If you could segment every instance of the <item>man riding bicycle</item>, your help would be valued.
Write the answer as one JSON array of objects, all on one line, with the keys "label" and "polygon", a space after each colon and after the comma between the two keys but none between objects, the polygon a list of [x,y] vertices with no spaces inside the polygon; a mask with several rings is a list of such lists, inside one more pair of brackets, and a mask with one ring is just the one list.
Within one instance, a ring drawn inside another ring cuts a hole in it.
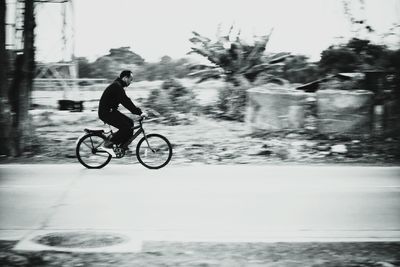
[{"label": "man riding bicycle", "polygon": [[121,113],[118,109],[119,104],[121,104],[133,114],[139,115],[143,117],[148,116],[140,108],[136,107],[128,96],[127,96],[124,88],[129,86],[133,80],[133,76],[132,72],[128,70],[123,70],[120,74],[118,78],[105,89],[100,99],[98,113],[100,120],[119,129],[112,137],[111,139],[106,141],[101,149],[114,156],[113,145],[115,144],[124,146],[133,134],[133,120]]}]

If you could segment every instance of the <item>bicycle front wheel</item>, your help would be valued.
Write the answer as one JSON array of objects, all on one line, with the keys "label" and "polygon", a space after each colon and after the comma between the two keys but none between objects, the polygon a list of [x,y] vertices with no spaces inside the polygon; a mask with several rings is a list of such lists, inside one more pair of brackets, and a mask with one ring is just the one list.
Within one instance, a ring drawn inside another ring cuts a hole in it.
[{"label": "bicycle front wheel", "polygon": [[106,137],[101,135],[88,134],[80,138],[77,144],[76,149],[76,155],[80,163],[87,168],[94,169],[92,168],[98,169],[103,167],[107,165],[111,160],[112,156],[104,151],[99,151],[98,148],[104,144]]},{"label": "bicycle front wheel", "polygon": [[140,163],[144,166],[150,169],[158,169],[163,167],[168,164],[171,159],[172,155],[172,147],[170,143],[167,138],[161,135],[157,134],[150,134],[146,136],[147,138],[147,142],[144,136],[138,143],[136,149],[136,155]]}]

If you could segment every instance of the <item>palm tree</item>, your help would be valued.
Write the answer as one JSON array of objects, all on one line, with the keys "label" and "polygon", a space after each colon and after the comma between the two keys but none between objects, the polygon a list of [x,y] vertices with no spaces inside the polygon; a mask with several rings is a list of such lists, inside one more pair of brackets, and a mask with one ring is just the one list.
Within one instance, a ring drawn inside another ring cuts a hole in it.
[{"label": "palm tree", "polygon": [[247,98],[247,89],[254,85],[261,76],[264,83],[273,82],[286,83],[283,79],[277,77],[275,73],[279,73],[284,61],[289,55],[289,53],[266,54],[265,49],[271,36],[272,31],[267,35],[255,38],[254,44],[249,44],[240,38],[240,32],[233,34],[233,25],[227,35],[218,36],[216,42],[196,32],[192,32],[194,36],[189,40],[194,44],[189,54],[197,54],[207,59],[212,64],[208,65],[195,65],[191,67],[196,70],[188,75],[194,77],[199,77],[198,83],[210,79],[223,79],[228,85],[219,91],[219,98],[217,102],[217,106],[220,111],[219,116],[230,119],[243,120]]},{"label": "palm tree", "polygon": [[[240,32],[233,36],[233,25],[226,36],[218,36],[216,42],[210,39],[201,35],[197,32],[193,32],[193,36],[190,40],[194,45],[188,54],[197,54],[206,58],[212,65],[196,65],[192,67],[195,69],[200,69],[190,74],[191,76],[200,78],[198,82],[204,81],[208,79],[222,78],[226,81],[232,83],[236,86],[243,80],[251,83],[255,81],[259,74],[263,73],[263,77],[273,80],[277,78],[271,74],[281,67],[283,61],[291,54],[287,53],[268,54],[264,52],[272,33],[272,31],[267,35],[255,38],[254,44],[250,45],[240,38]],[[271,73],[270,77],[267,73]]]}]

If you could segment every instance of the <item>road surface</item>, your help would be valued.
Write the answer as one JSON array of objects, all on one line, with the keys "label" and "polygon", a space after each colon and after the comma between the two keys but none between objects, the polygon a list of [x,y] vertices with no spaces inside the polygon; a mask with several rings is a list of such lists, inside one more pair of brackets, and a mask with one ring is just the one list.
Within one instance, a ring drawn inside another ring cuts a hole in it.
[{"label": "road surface", "polygon": [[0,240],[20,240],[21,250],[34,236],[58,232],[93,232],[124,233],[138,244],[145,240],[182,241],[226,241],[230,242],[321,241],[400,241],[400,167],[314,166],[194,165],[182,166],[170,166],[156,171],[146,169],[140,165],[117,165],[112,163],[101,170],[89,170],[78,164],[52,165],[0,165]]}]

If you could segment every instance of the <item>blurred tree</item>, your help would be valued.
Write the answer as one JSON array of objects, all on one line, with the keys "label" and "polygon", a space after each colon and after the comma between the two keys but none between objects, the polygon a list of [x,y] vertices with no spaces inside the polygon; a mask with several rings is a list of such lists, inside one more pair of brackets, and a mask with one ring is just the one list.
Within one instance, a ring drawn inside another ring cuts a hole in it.
[{"label": "blurred tree", "polygon": [[168,56],[163,56],[158,63],[145,63],[142,65],[137,67],[134,71],[135,80],[147,80],[151,81],[158,80],[165,80],[171,78],[183,78],[187,76],[191,72],[188,66],[188,60],[184,58],[176,60]]},{"label": "blurred tree", "polygon": [[[1,106],[0,110],[1,114],[1,122],[5,127],[1,129],[4,141],[6,142],[8,147],[2,146],[2,152],[6,155],[19,156],[25,151],[31,148],[33,142],[32,138],[33,130],[31,126],[31,121],[29,116],[30,102],[30,97],[33,85],[33,81],[35,66],[34,59],[35,55],[34,42],[34,30],[35,26],[34,7],[34,0],[26,0],[24,10],[23,49],[15,58],[14,63],[11,87],[8,87],[7,79],[3,73],[8,69],[7,56],[2,53],[1,57],[2,73],[0,76],[1,82]],[[4,2],[1,2],[2,21],[1,26],[1,35],[3,35],[4,25],[4,17],[6,9]],[[0,41],[1,51],[4,49],[4,40]],[[9,107],[6,100],[3,99],[8,95]],[[9,113],[11,112],[11,127],[9,127],[10,119]]]},{"label": "blurred tree", "polygon": [[166,55],[162,57],[161,56],[160,64],[168,64],[172,62],[172,58],[170,56]]},{"label": "blurred tree", "polygon": [[210,65],[197,65],[192,67],[202,70],[193,72],[191,76],[200,78],[199,82],[215,78],[224,78],[226,82],[231,83],[237,87],[244,77],[247,82],[253,82],[260,73],[267,72],[272,72],[282,67],[282,63],[285,58],[289,56],[289,53],[265,54],[265,49],[272,32],[270,34],[256,38],[253,45],[248,44],[244,41],[240,39],[240,32],[233,36],[233,26],[226,36],[217,36],[217,40],[214,41],[193,31],[193,37],[189,40],[195,45],[188,54],[194,53],[204,57],[212,64]]},{"label": "blurred tree", "polygon": [[[379,35],[373,27],[369,23],[366,9],[368,4],[365,0],[342,0],[344,14],[347,18],[349,22],[349,25],[354,37],[347,42],[347,43],[334,46],[331,46],[322,53],[321,61],[319,65],[323,74],[329,73],[342,72],[359,71],[375,69],[381,69],[386,63],[389,50],[386,46],[371,43],[372,38]],[[388,33],[383,34],[383,38],[390,35],[396,34],[396,23],[394,27],[390,29]],[[335,58],[337,58],[337,62],[335,62]]]},{"label": "blurred tree", "polygon": [[183,58],[182,58],[175,61],[174,62],[174,74],[176,78],[182,78],[187,77],[190,72],[191,72],[188,66],[189,66],[189,62],[187,59]]},{"label": "blurred tree", "polygon": [[322,52],[319,64],[320,69],[323,74],[343,72],[360,72],[368,70],[388,70],[388,68],[392,68],[395,66],[390,67],[392,60],[392,53],[394,52],[383,45],[372,44],[369,40],[364,40],[356,38],[351,38],[347,43],[330,47]]},{"label": "blurred tree", "polygon": [[[90,72],[89,77],[94,78],[100,78],[115,79],[119,74],[122,69],[132,69],[144,64],[144,59],[140,56],[134,52],[130,51],[130,47],[122,47],[110,49],[109,54],[102,56],[98,58],[94,62],[90,64]],[[85,62],[83,60],[83,66],[85,66]]]},{"label": "blurred tree", "polygon": [[285,64],[283,68],[283,75],[282,77],[292,83],[307,83],[315,80],[319,78],[319,72],[317,64],[313,63],[310,63],[308,57],[304,55],[295,55],[285,59]]},{"label": "blurred tree", "polygon": [[10,155],[11,151],[11,138],[10,134],[11,130],[11,124],[12,120],[10,106],[8,98],[8,89],[9,91],[7,74],[8,66],[8,58],[6,48],[6,0],[0,0],[0,155]]},{"label": "blurred tree", "polygon": [[130,47],[119,47],[121,48],[116,48],[110,49],[109,54],[104,57],[109,57],[113,59],[119,63],[132,64],[136,65],[140,65],[144,64],[144,60],[142,57],[135,53],[130,50]]},{"label": "blurred tree", "polygon": [[158,65],[157,64],[158,73],[155,75],[159,76],[162,79],[166,79],[173,75],[173,68],[169,68],[173,66],[172,59],[172,58],[166,55],[162,57]]},{"label": "blurred tree", "polygon": [[18,99],[18,106],[15,110],[16,115],[14,125],[15,125],[14,130],[15,144],[14,148],[17,156],[19,156],[31,146],[33,141],[32,139],[33,129],[29,115],[31,92],[32,92],[35,69],[35,55],[34,38],[35,40],[34,29],[36,26],[34,11],[34,0],[25,0],[24,17],[24,29],[23,33],[24,45],[21,63],[21,76],[17,75],[13,79],[21,79],[17,97]]},{"label": "blurred tree", "polygon": [[86,58],[82,57],[77,58],[79,66],[79,77],[90,78],[101,78],[114,79],[122,69],[128,69],[134,71],[135,81],[140,81],[147,80],[151,81],[158,80],[164,80],[170,78],[182,78],[187,76],[190,72],[187,59],[183,59],[173,60],[170,56],[166,55],[161,58],[159,62],[155,63],[148,63],[144,61],[144,59],[135,53],[129,50],[129,47],[123,47],[119,48],[115,48],[111,49],[109,54],[99,57],[91,64]]},{"label": "blurred tree", "polygon": [[320,71],[324,74],[330,73],[347,72],[352,72],[357,70],[357,66],[359,65],[359,61],[358,56],[354,51],[347,47],[337,46],[331,46],[322,52],[321,57],[319,64]]},{"label": "blurred tree", "polygon": [[135,71],[134,72],[135,79],[141,80],[145,80],[152,81],[157,80],[158,76],[157,68],[158,64],[152,63],[145,63],[144,65],[139,68]]},{"label": "blurred tree", "polygon": [[144,104],[147,110],[152,110],[156,111],[162,115],[164,122],[171,124],[179,123],[187,119],[187,115],[192,113],[197,110],[198,106],[195,95],[191,89],[185,87],[177,80],[173,78],[165,79],[160,88],[155,88],[151,90],[149,95]]},{"label": "blurred tree", "polygon": [[118,62],[112,58],[107,56],[99,57],[96,61],[91,64],[92,68],[91,76],[93,77],[100,78],[115,79],[119,74],[121,70],[120,64],[118,64]]},{"label": "blurred tree", "polygon": [[[391,72],[395,72],[400,73],[400,49],[399,49],[392,51],[392,50],[388,52],[387,56],[387,60],[385,60],[383,64],[385,69]],[[400,83],[399,84],[400,86]]]},{"label": "blurred tree", "polygon": [[356,38],[352,38],[347,44],[347,47],[354,51],[358,55],[359,55],[362,66],[358,66],[365,69],[372,68],[377,68],[375,67],[381,68],[385,60],[387,60],[386,56],[389,52],[389,50],[386,46],[382,45],[373,44],[368,40],[364,40]]},{"label": "blurred tree", "polygon": [[369,40],[365,40],[356,38],[352,38],[347,44],[347,47],[354,51],[355,53],[360,54],[366,51],[368,51],[368,47],[370,43],[370,41]]},{"label": "blurred tree", "polygon": [[92,67],[87,58],[83,57],[78,57],[76,58],[78,65],[78,77],[81,78],[90,78],[92,74],[93,70]]}]

